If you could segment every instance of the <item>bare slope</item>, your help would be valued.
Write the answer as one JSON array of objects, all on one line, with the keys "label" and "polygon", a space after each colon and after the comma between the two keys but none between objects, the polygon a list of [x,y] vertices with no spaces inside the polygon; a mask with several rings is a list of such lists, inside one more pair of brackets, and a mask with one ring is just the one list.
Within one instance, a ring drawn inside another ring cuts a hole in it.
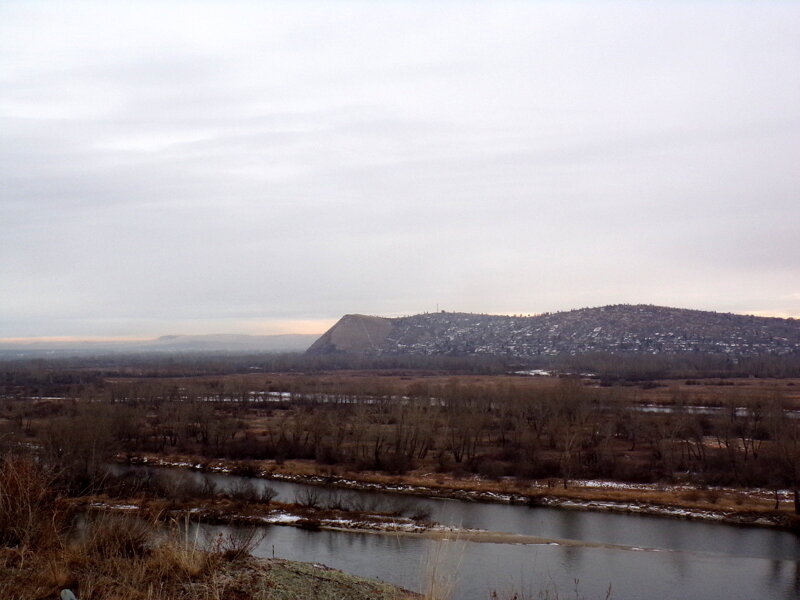
[{"label": "bare slope", "polygon": [[311,354],[326,354],[339,352],[354,353],[379,353],[386,343],[386,339],[393,326],[393,320],[385,318],[355,314],[349,314],[344,316],[330,329],[325,333],[306,351]]},{"label": "bare slope", "polygon": [[769,354],[782,355],[800,353],[800,320],[771,318],[644,305],[615,305],[525,317],[517,317],[463,313],[430,313],[391,319],[348,314],[312,345],[308,352],[312,354],[337,353],[444,355],[496,355],[518,357],[529,357],[601,352],[653,354],[706,353],[748,356]]}]

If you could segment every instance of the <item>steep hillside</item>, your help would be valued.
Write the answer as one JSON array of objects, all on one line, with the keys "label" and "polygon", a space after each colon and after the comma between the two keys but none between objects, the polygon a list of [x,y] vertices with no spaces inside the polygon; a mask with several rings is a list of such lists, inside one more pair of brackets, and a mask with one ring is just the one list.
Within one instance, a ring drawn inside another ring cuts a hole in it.
[{"label": "steep hillside", "polygon": [[705,353],[751,356],[767,354],[780,355],[800,353],[800,320],[759,317],[645,305],[615,305],[525,317],[517,317],[463,313],[429,313],[393,319],[347,314],[310,347],[309,354],[335,353],[445,355],[490,355],[528,357],[603,352],[650,354]]},{"label": "steep hillside", "polygon": [[341,318],[338,322],[311,345],[307,352],[311,354],[324,354],[336,352],[361,353],[377,353],[381,351],[388,335],[392,331],[394,320],[378,317],[354,314],[348,314]]}]

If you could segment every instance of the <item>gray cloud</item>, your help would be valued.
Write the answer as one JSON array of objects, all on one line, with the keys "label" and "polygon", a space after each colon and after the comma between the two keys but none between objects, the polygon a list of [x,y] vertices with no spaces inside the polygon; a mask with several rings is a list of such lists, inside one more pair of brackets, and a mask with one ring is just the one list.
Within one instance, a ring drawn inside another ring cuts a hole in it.
[{"label": "gray cloud", "polygon": [[616,302],[648,302],[710,309],[800,314],[800,261],[795,232],[800,221],[800,71],[796,34],[800,11],[794,4],[564,3],[342,3],[136,3],[3,3],[0,17],[0,337],[47,335],[143,335],[221,331],[268,332],[282,321],[331,320],[346,312],[402,314],[435,308],[492,312],[534,312]]}]

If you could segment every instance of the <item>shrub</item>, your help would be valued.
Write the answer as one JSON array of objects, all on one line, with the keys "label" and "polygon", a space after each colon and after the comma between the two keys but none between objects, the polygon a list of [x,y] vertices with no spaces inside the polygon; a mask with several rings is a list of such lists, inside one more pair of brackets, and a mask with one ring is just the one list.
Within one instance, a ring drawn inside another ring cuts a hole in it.
[{"label": "shrub", "polygon": [[99,514],[92,519],[84,531],[82,545],[83,550],[90,556],[97,556],[106,558],[115,556],[131,558],[145,556],[150,552],[154,537],[154,529],[152,524],[140,518],[125,515],[105,514]]},{"label": "shrub", "polygon": [[321,499],[321,495],[320,491],[312,488],[307,488],[299,491],[295,494],[295,503],[296,503],[306,508],[316,508],[320,505]]},{"label": "shrub", "polygon": [[691,489],[684,492],[680,495],[681,499],[690,502],[698,502],[701,496],[698,490]]},{"label": "shrub", "polygon": [[422,506],[417,506],[410,515],[411,519],[416,522],[430,522],[432,514],[432,510],[428,507]]},{"label": "shrub", "polygon": [[248,477],[254,477],[260,474],[260,470],[257,464],[250,462],[241,462],[234,466],[231,472],[236,475]]},{"label": "shrub", "polygon": [[351,510],[350,505],[346,500],[345,496],[339,492],[329,491],[328,492],[324,500],[325,507],[330,510],[336,510],[347,511]]},{"label": "shrub", "polygon": [[338,450],[331,445],[325,444],[316,449],[315,460],[321,464],[334,465],[340,462],[340,456]]},{"label": "shrub", "polygon": [[478,463],[476,470],[478,474],[489,479],[497,480],[503,477],[506,473],[506,467],[501,461],[485,460]]},{"label": "shrub", "polygon": [[384,459],[383,470],[392,475],[403,475],[413,468],[413,461],[408,456],[401,454],[392,454]]},{"label": "shrub", "polygon": [[321,522],[317,519],[302,519],[297,522],[297,527],[306,530],[311,531],[315,531],[319,530],[321,526]]},{"label": "shrub", "polygon": [[263,539],[266,535],[266,531],[261,531],[254,527],[229,528],[227,533],[218,533],[216,537],[212,538],[208,544],[207,549],[212,555],[219,556],[228,560],[237,560],[248,556]]},{"label": "shrub", "polygon": [[7,546],[34,547],[48,544],[58,533],[63,523],[65,515],[57,510],[57,495],[52,486],[53,478],[41,466],[30,459],[21,457],[7,456],[0,463],[0,544]]},{"label": "shrub", "polygon": [[202,498],[213,497],[216,492],[216,487],[208,477],[198,478],[197,475],[190,472],[165,472],[160,473],[156,476],[151,489],[158,496],[175,500],[186,501],[198,498]]},{"label": "shrub", "polygon": [[226,495],[231,499],[245,502],[269,504],[279,493],[269,486],[258,487],[253,482],[245,480],[240,480],[231,485]]}]

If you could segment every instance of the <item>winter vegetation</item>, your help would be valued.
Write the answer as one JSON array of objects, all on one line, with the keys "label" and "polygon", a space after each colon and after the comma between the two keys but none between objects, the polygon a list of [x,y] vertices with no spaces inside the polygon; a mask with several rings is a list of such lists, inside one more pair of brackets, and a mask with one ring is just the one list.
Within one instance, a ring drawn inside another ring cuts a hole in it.
[{"label": "winter vegetation", "polygon": [[[326,528],[436,535],[438,529],[412,504],[382,507],[357,505],[335,493],[336,487],[488,501],[653,514],[797,528],[800,451],[800,380],[759,378],[640,379],[618,370],[614,378],[549,373],[545,370],[473,374],[458,361],[448,373],[436,358],[423,370],[403,369],[278,372],[238,367],[246,358],[196,356],[166,361],[146,357],[16,361],[4,362],[0,406],[0,558],[0,591],[17,598],[51,598],[64,586],[80,590],[79,598],[217,598],[234,589],[261,598],[241,578],[246,571],[249,583],[269,576],[290,577],[306,568],[279,562],[254,562],[245,555],[253,540],[186,539],[186,521],[293,526],[313,531]],[[149,472],[110,474],[108,464],[116,462],[170,465],[207,472],[221,471],[334,488],[300,493],[289,503],[278,503],[272,490],[243,483],[222,491],[208,478],[160,477]],[[432,579],[435,599],[452,587],[442,570]],[[463,531],[464,541],[486,539],[492,533]],[[534,543],[538,540],[506,539],[502,542]]]},{"label": "winter vegetation", "polygon": [[274,559],[252,559],[250,552],[259,539],[254,530],[235,530],[228,534],[208,538],[192,532],[188,522],[164,518],[164,512],[154,507],[149,510],[119,510],[139,507],[116,505],[117,510],[87,510],[73,500],[74,496],[54,463],[35,461],[24,455],[6,453],[0,463],[0,593],[5,597],[28,600],[62,597],[89,600],[112,598],[122,600],[218,600],[222,598],[250,598],[254,600],[294,600],[313,592],[314,598],[382,599],[401,600],[415,595],[383,583],[361,579],[325,567]]},{"label": "winter vegetation", "polygon": [[[777,490],[796,489],[800,480],[800,423],[796,381],[756,379],[657,381],[604,385],[592,378],[341,372],[326,374],[261,374],[172,378],[131,376],[110,378],[104,370],[61,371],[57,368],[30,370],[9,368],[0,411],[5,432],[4,444],[33,445],[45,460],[59,461],[64,486],[76,492],[92,488],[97,467],[112,456],[183,454],[204,460],[271,461],[276,465],[298,460],[336,471],[400,476],[426,473],[441,477],[560,481],[563,489],[573,480],[595,479],[639,483],[689,484]],[[82,430],[86,436],[64,438],[63,431]]]}]

